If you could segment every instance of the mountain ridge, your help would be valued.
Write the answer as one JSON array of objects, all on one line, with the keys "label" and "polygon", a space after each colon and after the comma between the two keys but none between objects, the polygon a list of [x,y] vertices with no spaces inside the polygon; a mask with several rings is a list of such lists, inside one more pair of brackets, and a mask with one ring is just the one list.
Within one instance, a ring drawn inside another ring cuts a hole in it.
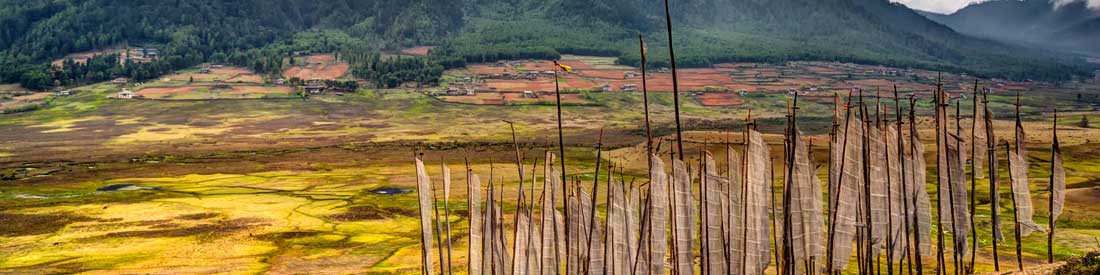
[{"label": "mountain ridge", "polygon": [[[211,61],[247,66],[261,72],[282,67],[278,61],[293,51],[343,52],[357,54],[414,45],[439,45],[429,58],[450,68],[476,62],[523,58],[555,58],[562,53],[617,56],[622,64],[638,64],[637,37],[640,33],[650,41],[653,65],[666,65],[663,0],[545,0],[344,0],[322,1],[292,0],[208,0],[182,1],[122,0],[0,0],[0,59],[0,82],[21,82],[38,88],[71,82],[50,71],[48,62],[67,54],[123,44],[150,45],[162,49],[163,58],[152,64],[140,64],[102,74],[142,78]],[[960,34],[901,5],[881,0],[839,0],[826,2],[811,0],[683,0],[671,2],[679,65],[700,66],[728,62],[778,62],[804,60],[848,62],[953,71],[1010,78],[1066,79],[1092,70],[1081,58],[1014,46]]]}]

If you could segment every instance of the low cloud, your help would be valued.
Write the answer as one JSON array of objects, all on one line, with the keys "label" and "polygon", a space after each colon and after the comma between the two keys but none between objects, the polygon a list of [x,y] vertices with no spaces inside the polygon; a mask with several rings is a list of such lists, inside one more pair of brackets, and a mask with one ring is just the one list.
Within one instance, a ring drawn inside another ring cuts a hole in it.
[{"label": "low cloud", "polygon": [[1055,4],[1055,8],[1060,8],[1068,4],[1075,2],[1087,2],[1087,7],[1094,10],[1100,10],[1100,0],[1051,0]]},{"label": "low cloud", "polygon": [[[989,0],[889,0],[892,2],[903,4],[910,8],[920,10],[946,14],[950,14],[972,4],[988,1]],[[1049,0],[1055,4],[1055,8],[1060,8],[1068,4],[1075,2],[1086,2],[1088,7],[1091,9],[1100,11],[1100,0]],[[994,0],[997,1],[1017,1],[1015,0]]]}]

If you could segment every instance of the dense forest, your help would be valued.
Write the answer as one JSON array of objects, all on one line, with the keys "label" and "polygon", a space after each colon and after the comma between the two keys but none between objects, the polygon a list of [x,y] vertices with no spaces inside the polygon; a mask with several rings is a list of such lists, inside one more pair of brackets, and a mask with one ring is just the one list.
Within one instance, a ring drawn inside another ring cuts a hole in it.
[{"label": "dense forest", "polygon": [[[17,82],[32,89],[99,81],[115,77],[129,77],[139,81],[206,62],[216,62],[245,66],[262,73],[276,73],[284,69],[283,60],[293,52],[338,53],[353,60],[353,73],[387,85],[395,81],[430,80],[438,69],[460,67],[467,63],[523,58],[554,59],[565,53],[619,57],[620,64],[638,64],[637,36],[642,33],[649,41],[652,66],[667,65],[662,0],[345,0],[323,1],[297,0],[0,0],[0,82]],[[780,62],[795,60],[840,61],[965,72],[986,76],[1059,80],[1090,72],[1094,68],[1077,57],[1005,45],[997,42],[963,36],[904,7],[881,0],[785,0],[763,1],[715,0],[672,1],[679,65],[704,66],[727,61]],[[111,56],[102,56],[86,65],[69,64],[53,69],[48,63],[71,53],[121,46],[150,47],[160,49],[160,57],[153,62],[110,64]],[[438,45],[427,58],[392,60],[374,58],[378,52],[413,45]]]}]

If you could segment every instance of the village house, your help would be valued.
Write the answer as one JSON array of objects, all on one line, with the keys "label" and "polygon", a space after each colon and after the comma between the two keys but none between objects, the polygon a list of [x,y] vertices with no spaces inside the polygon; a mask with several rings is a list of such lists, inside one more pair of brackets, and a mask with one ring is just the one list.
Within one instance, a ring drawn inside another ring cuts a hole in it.
[{"label": "village house", "polygon": [[59,91],[55,94],[58,96],[68,96],[72,94],[73,93],[69,90],[61,90],[63,91]]},{"label": "village house", "polygon": [[123,89],[122,91],[118,93],[117,98],[122,99],[130,99],[134,98],[135,94],[133,92],[126,89]]},{"label": "village house", "polygon": [[524,91],[522,97],[523,98],[538,98],[538,96],[532,91]]},{"label": "village house", "polygon": [[607,83],[604,84],[600,86],[602,87],[600,88],[602,92],[608,92],[612,91],[611,85]]},{"label": "village house", "polygon": [[638,73],[633,71],[626,71],[628,72],[624,72],[624,79],[633,78],[634,78],[638,76]]},{"label": "village house", "polygon": [[632,92],[637,91],[638,84],[625,84],[621,86],[621,90],[625,92]]},{"label": "village house", "polygon": [[129,80],[128,78],[121,77],[119,78],[114,79],[111,81],[113,84],[122,85],[126,84],[130,81]]}]

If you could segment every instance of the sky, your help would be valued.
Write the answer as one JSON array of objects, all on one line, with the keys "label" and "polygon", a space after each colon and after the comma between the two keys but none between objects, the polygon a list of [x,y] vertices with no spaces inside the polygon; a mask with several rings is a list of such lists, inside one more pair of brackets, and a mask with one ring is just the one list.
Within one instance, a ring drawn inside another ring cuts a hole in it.
[{"label": "sky", "polygon": [[[973,3],[983,2],[985,0],[892,0],[891,1],[903,4],[911,8],[921,10],[947,14],[952,13]],[[1100,0],[1053,0],[1053,2],[1062,4],[1075,1],[1087,1],[1089,7],[1096,9],[1100,9]]]}]

